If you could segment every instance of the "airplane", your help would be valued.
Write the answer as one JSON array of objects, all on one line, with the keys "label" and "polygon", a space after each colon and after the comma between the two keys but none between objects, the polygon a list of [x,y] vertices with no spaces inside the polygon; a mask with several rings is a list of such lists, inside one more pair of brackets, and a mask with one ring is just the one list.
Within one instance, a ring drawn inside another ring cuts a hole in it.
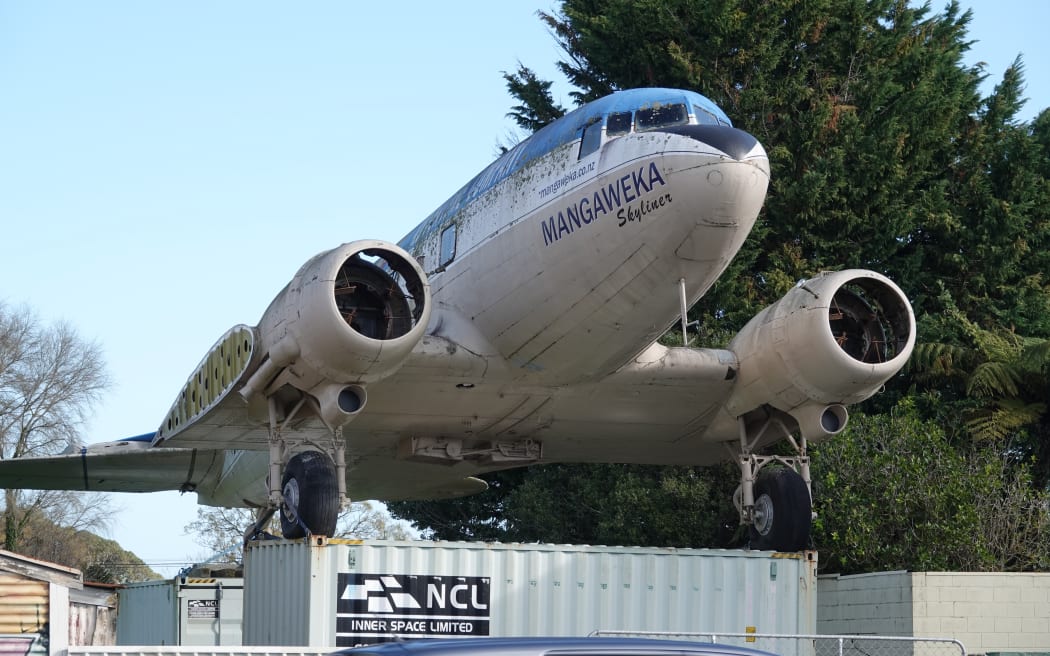
[{"label": "airplane", "polygon": [[[200,505],[256,508],[255,533],[277,511],[285,538],[333,534],[338,511],[348,497],[386,501],[455,498],[485,490],[479,473],[559,461],[699,465],[733,460],[741,470],[734,501],[753,548],[795,552],[809,546],[812,509],[808,444],[840,434],[848,422],[847,406],[870,398],[901,369],[914,348],[914,311],[900,288],[879,272],[855,269],[822,273],[802,282],[753,318],[723,349],[691,346],[687,310],[715,284],[743,243],[761,211],[769,180],[768,155],[755,137],[737,128],[715,103],[692,90],[642,88],[620,91],[581,106],[517,144],[472,179],[397,244],[371,239],[348,242],[307,260],[254,325],[235,325],[208,351],[182,388],[157,430],[133,438],[89,445],[65,454],[0,461],[0,487],[139,492],[174,490],[196,493]],[[680,324],[685,346],[664,346],[659,338]],[[763,455],[768,446],[783,440],[793,455]]]}]

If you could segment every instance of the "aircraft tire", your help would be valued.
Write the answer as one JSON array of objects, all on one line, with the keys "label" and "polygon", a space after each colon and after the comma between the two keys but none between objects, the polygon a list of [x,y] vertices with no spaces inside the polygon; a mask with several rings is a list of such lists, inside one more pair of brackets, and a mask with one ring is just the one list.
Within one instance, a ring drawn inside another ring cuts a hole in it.
[{"label": "aircraft tire", "polygon": [[754,491],[756,508],[756,521],[750,528],[750,548],[758,550],[770,550],[788,552],[800,551],[809,548],[812,517],[812,505],[808,489],[802,477],[792,469],[784,467],[765,471],[755,483]]},{"label": "aircraft tire", "polygon": [[297,539],[307,536],[307,528],[312,535],[334,536],[340,505],[335,466],[328,456],[318,451],[308,450],[294,455],[285,467],[282,479],[282,492],[285,498],[280,508],[280,519],[283,537],[290,539]]}]

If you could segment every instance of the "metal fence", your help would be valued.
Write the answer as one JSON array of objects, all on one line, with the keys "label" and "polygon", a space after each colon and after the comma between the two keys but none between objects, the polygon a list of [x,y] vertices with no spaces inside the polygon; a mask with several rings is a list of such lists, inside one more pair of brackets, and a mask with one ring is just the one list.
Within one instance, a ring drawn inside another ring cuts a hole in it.
[{"label": "metal fence", "polygon": [[224,646],[70,646],[63,656],[325,656],[339,648],[294,647]]},{"label": "metal fence", "polygon": [[[805,635],[738,633],[682,633],[600,630],[592,632],[591,636],[626,636],[692,640],[748,647],[783,656],[967,656],[964,645],[955,639],[868,636],[860,635]],[[66,656],[323,656],[337,648],[281,647],[239,647],[182,646],[148,647],[94,646],[90,647],[70,647]]]},{"label": "metal fence", "polygon": [[592,632],[592,636],[622,636],[693,640],[747,647],[773,653],[782,656],[968,656],[965,647],[959,640],[947,638],[925,638],[854,635],[800,635],[745,633],[675,633],[663,632],[599,630]]}]

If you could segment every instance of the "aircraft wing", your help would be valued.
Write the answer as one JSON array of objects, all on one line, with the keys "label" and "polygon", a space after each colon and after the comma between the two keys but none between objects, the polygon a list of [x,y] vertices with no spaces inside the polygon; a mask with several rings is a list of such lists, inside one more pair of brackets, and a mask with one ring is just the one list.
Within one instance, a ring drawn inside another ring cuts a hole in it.
[{"label": "aircraft wing", "polygon": [[[235,451],[204,449],[154,448],[147,443],[126,440],[92,445],[71,453],[57,455],[0,460],[0,488],[69,490],[108,492],[151,492],[173,490],[201,493],[200,503],[234,507],[246,506],[245,501],[265,503],[265,488],[259,482],[266,478],[266,453],[261,451]],[[459,497],[483,491],[487,487],[483,481],[446,468],[407,463],[401,465],[411,471],[401,471],[387,463],[350,476],[349,489],[355,499],[435,499]]]},{"label": "aircraft wing", "polygon": [[213,473],[221,461],[221,452],[190,449],[150,448],[148,442],[127,440],[83,447],[76,452],[52,456],[26,457],[0,461],[0,487],[9,488],[77,490],[111,492],[150,492],[168,490],[193,490],[197,484]]}]

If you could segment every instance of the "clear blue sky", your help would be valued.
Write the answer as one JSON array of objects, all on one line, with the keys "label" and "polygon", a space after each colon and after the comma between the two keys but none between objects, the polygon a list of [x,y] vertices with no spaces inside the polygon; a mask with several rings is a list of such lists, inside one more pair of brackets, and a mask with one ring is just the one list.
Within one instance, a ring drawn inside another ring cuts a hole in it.
[{"label": "clear blue sky", "polygon": [[[309,256],[347,241],[373,237],[395,241],[494,158],[497,144],[516,130],[505,116],[511,104],[500,75],[523,62],[552,80],[560,50],[534,14],[554,2],[514,2],[400,3],[314,2],[293,5],[271,1],[171,2],[0,1],[0,301],[33,307],[44,321],[65,320],[102,347],[115,384],[89,424],[73,428],[89,443],[154,431],[183,382],[212,343],[234,323],[254,324],[273,296]],[[993,82],[1020,52],[1028,63],[1026,120],[1050,104],[1050,80],[1039,64],[1050,61],[1045,29],[1050,20],[1050,4],[1037,0],[963,1],[975,11],[970,62],[985,61]],[[151,564],[207,557],[182,529],[197,516],[194,495],[117,495],[120,511],[108,534]],[[563,83],[556,88],[559,102],[570,105]]]}]

